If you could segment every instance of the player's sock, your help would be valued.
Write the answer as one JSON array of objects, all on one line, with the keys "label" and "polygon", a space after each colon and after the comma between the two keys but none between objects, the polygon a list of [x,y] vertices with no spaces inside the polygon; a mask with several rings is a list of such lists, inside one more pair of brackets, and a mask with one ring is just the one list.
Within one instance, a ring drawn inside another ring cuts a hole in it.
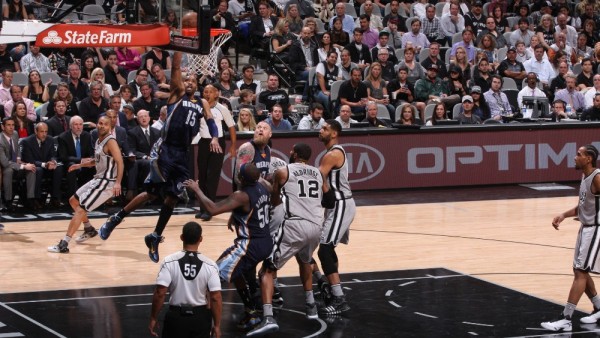
[{"label": "player's sock", "polygon": [[63,239],[68,245],[69,241],[70,243],[71,237],[66,235]]},{"label": "player's sock", "polygon": [[272,304],[263,304],[263,316],[273,316],[273,309]]},{"label": "player's sock", "polygon": [[306,303],[311,304],[315,302],[314,297],[313,291],[311,290],[307,291],[305,291],[305,295]]},{"label": "player's sock", "polygon": [[169,220],[172,215],[174,208],[167,205],[163,205],[161,208],[158,221],[155,228],[155,232],[159,235],[161,235],[165,228]]},{"label": "player's sock", "polygon": [[128,213],[125,209],[122,209],[116,214],[120,219],[124,219],[128,214],[129,216],[129,211]]},{"label": "player's sock", "polygon": [[83,223],[84,227],[84,231],[90,231],[94,228],[93,227],[89,221]]},{"label": "player's sock", "polygon": [[331,288],[333,296],[339,297],[344,295],[341,286],[341,284],[337,284],[335,285],[331,285]]},{"label": "player's sock", "polygon": [[594,308],[596,309],[600,309],[600,297],[598,294],[596,295],[590,299],[593,304]]},{"label": "player's sock", "polygon": [[563,315],[566,319],[570,319],[572,316],[576,308],[576,304],[569,303],[567,302],[563,311]]}]

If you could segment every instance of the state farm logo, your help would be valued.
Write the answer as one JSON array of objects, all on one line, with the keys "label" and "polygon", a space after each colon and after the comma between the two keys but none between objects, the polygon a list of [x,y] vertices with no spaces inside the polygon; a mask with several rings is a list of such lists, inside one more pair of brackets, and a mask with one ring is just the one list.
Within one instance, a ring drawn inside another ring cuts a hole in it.
[{"label": "state farm logo", "polygon": [[53,31],[49,31],[47,36],[43,38],[43,43],[47,45],[52,44],[59,44],[61,43],[63,39],[60,37],[56,31],[52,30]]},{"label": "state farm logo", "polygon": [[[385,168],[385,159],[383,155],[380,151],[373,147],[361,144],[353,143],[348,143],[346,144],[341,144],[347,155],[349,178],[350,183],[357,183],[369,180],[377,176]],[[317,157],[315,161],[315,166],[319,167],[320,161],[327,151],[323,150]]]}]

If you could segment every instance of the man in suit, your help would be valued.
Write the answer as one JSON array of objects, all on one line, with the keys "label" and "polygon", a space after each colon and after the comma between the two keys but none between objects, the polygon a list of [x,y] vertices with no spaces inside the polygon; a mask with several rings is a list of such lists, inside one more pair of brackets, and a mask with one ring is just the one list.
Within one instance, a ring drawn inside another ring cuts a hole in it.
[{"label": "man in suit", "polygon": [[139,178],[143,179],[149,174],[150,164],[149,156],[153,145],[160,137],[160,131],[150,126],[150,121],[149,112],[145,110],[140,110],[137,114],[138,125],[128,131],[128,136],[129,148],[135,155],[135,163],[128,172],[128,190],[126,195],[126,199],[129,200],[136,196],[138,187]]},{"label": "man in suit", "polygon": [[265,50],[269,50],[270,37],[274,34],[274,29],[277,23],[278,19],[277,17],[271,16],[271,9],[267,2],[263,2],[259,4],[259,16],[253,17],[251,20],[250,26],[251,42],[252,46],[258,47]]},{"label": "man in suit", "polygon": [[40,200],[42,196],[42,182],[44,177],[51,178],[51,207],[58,208],[62,206],[61,199],[61,182],[63,174],[63,170],[58,166],[57,159],[57,151],[56,142],[53,137],[48,137],[48,126],[45,122],[41,122],[35,125],[35,134],[29,136],[21,140],[21,145],[22,161],[35,164],[36,168],[35,173],[36,177],[35,182],[35,198],[39,205],[43,205],[44,201]]},{"label": "man in suit", "polygon": [[64,100],[58,99],[54,101],[54,107],[55,115],[51,118],[46,121],[48,128],[48,135],[53,136],[51,137],[57,136],[69,129],[69,126],[71,117],[66,116],[67,102]]},{"label": "man in suit", "polygon": [[19,138],[18,134],[15,130],[15,118],[5,118],[2,123],[3,127],[2,137],[0,137],[0,166],[2,166],[2,179],[5,204],[10,212],[12,208],[13,190],[12,192],[13,178],[21,179],[25,176],[27,191],[27,206],[33,209],[37,209],[40,207],[34,203],[35,192],[36,166],[32,163],[27,163],[21,160],[21,151],[19,145]]},{"label": "man in suit", "polygon": [[[83,119],[79,116],[73,116],[70,120],[69,129],[58,136],[58,160],[63,163],[63,169],[67,169],[74,164],[82,164],[93,160],[94,150],[90,133],[83,130]],[[88,182],[93,176],[95,172],[95,167],[83,167],[79,170],[65,173],[67,185],[66,196],[72,196],[78,188]]]}]

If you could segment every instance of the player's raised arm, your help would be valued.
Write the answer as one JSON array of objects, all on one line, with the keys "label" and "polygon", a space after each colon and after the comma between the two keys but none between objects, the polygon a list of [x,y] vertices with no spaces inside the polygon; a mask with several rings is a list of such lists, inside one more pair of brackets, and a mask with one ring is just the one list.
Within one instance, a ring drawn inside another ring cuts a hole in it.
[{"label": "player's raised arm", "polygon": [[185,91],[181,70],[182,52],[175,51],[173,56],[173,60],[171,70],[170,96],[167,103],[172,104],[178,101],[183,95]]}]

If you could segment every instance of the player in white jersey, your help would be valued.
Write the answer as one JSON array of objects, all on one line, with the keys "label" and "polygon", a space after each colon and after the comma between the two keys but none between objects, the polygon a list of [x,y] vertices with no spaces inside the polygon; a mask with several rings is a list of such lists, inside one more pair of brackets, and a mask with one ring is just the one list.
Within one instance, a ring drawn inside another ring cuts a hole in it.
[{"label": "player in white jersey", "polygon": [[69,224],[66,236],[56,245],[48,247],[48,252],[63,253],[69,253],[68,246],[69,242],[76,232],[82,222],[85,224],[85,232],[75,240],[79,243],[97,235],[97,231],[92,227],[86,213],[95,209],[106,201],[114,196],[119,196],[121,193],[121,182],[123,175],[124,166],[121,151],[115,139],[111,134],[111,123],[108,117],[104,116],[99,118],[97,126],[98,134],[98,139],[95,145],[95,155],[93,160],[88,162],[72,165],[68,168],[69,172],[86,167],[96,166],[96,174],[93,179],[78,189],[74,195],[70,198],[69,202],[74,211],[74,214]]},{"label": "player in white jersey", "polygon": [[[302,142],[293,146],[290,156],[290,164],[275,171],[273,179],[273,189],[271,197],[272,205],[276,206],[280,204],[284,205],[284,219],[275,237],[275,241],[271,255],[263,264],[261,271],[261,289],[263,305],[263,319],[261,324],[247,334],[247,336],[262,335],[279,330],[278,324],[273,316],[272,298],[273,294],[273,277],[277,270],[282,268],[287,261],[295,256],[300,268],[300,276],[305,293],[307,319],[318,319],[317,308],[312,290],[311,262],[313,253],[318,246],[321,234],[321,226],[323,222],[323,211],[322,204],[332,208],[334,201],[333,193],[327,194],[329,189],[320,171],[315,167],[307,164],[312,152],[310,147]],[[327,195],[329,200],[322,198]]]},{"label": "player in white jersey", "polygon": [[594,282],[589,273],[600,274],[600,235],[599,231],[600,219],[600,169],[597,169],[598,149],[591,144],[578,148],[575,160],[575,168],[583,172],[580,188],[578,205],[553,218],[552,225],[557,231],[561,222],[568,217],[578,217],[581,223],[575,248],[573,267],[574,278],[565,307],[559,319],[555,321],[540,323],[543,328],[554,331],[572,331],[571,319],[577,304],[584,292],[591,300],[595,309],[592,314],[580,319],[581,323],[588,324],[596,323],[600,316],[600,297],[597,293]]},{"label": "player in white jersey", "polygon": [[339,314],[350,310],[341,287],[341,283],[338,271],[339,263],[335,248],[339,243],[348,244],[350,227],[356,212],[356,207],[349,184],[347,156],[344,150],[338,143],[342,128],[338,121],[332,119],[326,121],[320,130],[319,139],[325,146],[327,150],[321,161],[319,168],[323,176],[327,178],[330,187],[335,194],[335,208],[325,210],[325,219],[318,254],[324,272],[331,286],[332,299],[320,312],[325,315]]}]

